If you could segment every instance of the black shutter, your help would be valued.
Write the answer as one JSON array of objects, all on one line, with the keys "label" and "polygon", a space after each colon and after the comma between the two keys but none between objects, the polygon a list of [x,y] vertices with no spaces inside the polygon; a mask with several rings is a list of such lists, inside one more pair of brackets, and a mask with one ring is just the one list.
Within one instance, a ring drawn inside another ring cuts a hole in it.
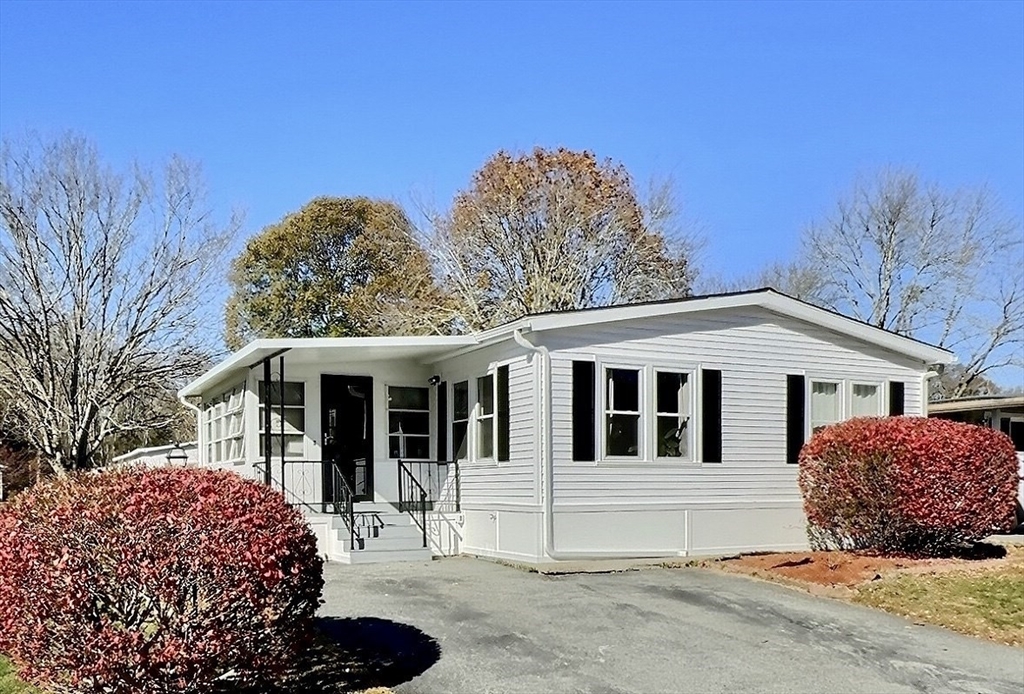
[{"label": "black shutter", "polygon": [[1009,436],[1011,433],[1011,419],[1007,417],[1000,418],[1000,431],[1005,434]]},{"label": "black shutter", "polygon": [[799,454],[804,442],[806,428],[805,419],[805,380],[803,375],[787,375],[786,426],[786,463],[791,464],[797,464]]},{"label": "black shutter", "polygon": [[509,365],[503,365],[498,368],[497,373],[497,422],[498,426],[497,439],[497,461],[510,461],[510,404],[509,381]]},{"label": "black shutter", "polygon": [[702,374],[702,396],[701,419],[702,443],[702,463],[722,463],[722,374],[720,370],[703,369]]},{"label": "black shutter", "polygon": [[904,383],[900,382],[889,382],[889,416],[900,416],[905,414],[905,400]]},{"label": "black shutter", "polygon": [[595,362],[573,361],[572,388],[572,422],[573,436],[572,455],[574,461],[595,461],[595,399],[596,367]]},{"label": "black shutter", "polygon": [[441,461],[449,460],[448,443],[448,428],[449,430],[447,382],[441,382],[438,387],[437,392],[437,405],[436,416],[437,438],[437,459]]}]

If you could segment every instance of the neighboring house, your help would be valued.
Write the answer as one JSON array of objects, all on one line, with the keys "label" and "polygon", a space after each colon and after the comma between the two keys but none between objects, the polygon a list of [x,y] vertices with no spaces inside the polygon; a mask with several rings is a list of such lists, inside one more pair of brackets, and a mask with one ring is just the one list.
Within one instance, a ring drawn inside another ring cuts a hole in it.
[{"label": "neighboring house", "polygon": [[1024,395],[1004,396],[973,396],[928,403],[928,416],[953,420],[992,428],[1001,431],[1010,437],[1016,449],[1019,467],[1018,508],[1018,520],[1024,524],[1024,464]]},{"label": "neighboring house", "polygon": [[954,361],[948,352],[767,290],[537,315],[468,336],[285,339],[255,340],[182,389],[180,396],[199,410],[201,463],[231,468],[282,488],[289,501],[305,509],[326,556],[344,562],[462,552],[529,562],[608,557],[638,558],[805,548],[806,541],[795,457],[813,429],[857,415],[924,415],[931,366]]},{"label": "neighboring house", "polygon": [[[143,465],[147,467],[160,467],[172,464],[199,464],[198,441],[184,443],[150,447],[137,448],[129,452],[113,458],[110,464],[115,466],[132,465]],[[185,459],[178,461],[176,457],[184,455]]]}]

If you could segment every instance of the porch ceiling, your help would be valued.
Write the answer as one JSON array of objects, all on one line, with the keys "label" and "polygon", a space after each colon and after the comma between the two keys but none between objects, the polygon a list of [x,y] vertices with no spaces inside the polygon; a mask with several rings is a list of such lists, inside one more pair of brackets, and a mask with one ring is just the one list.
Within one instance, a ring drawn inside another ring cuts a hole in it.
[{"label": "porch ceiling", "polygon": [[257,340],[231,355],[179,391],[181,397],[201,396],[218,387],[243,378],[248,370],[267,358],[281,354],[285,355],[286,364],[303,365],[322,363],[381,361],[400,359],[429,363],[455,350],[477,344],[477,338],[465,336],[426,336],[420,337],[303,338]]}]

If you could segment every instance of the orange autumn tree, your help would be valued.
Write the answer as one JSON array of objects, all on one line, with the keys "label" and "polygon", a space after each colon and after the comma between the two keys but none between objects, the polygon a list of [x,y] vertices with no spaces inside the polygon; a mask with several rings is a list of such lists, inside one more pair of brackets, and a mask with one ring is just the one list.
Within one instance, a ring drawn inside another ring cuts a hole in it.
[{"label": "orange autumn tree", "polygon": [[429,246],[442,283],[458,302],[464,327],[478,330],[528,314],[689,295],[692,272],[688,243],[675,226],[670,190],[663,186],[645,205],[640,201],[629,173],[622,165],[585,151],[535,149],[526,155],[497,151],[473,177],[469,188],[457,194],[449,213],[436,216]]}]

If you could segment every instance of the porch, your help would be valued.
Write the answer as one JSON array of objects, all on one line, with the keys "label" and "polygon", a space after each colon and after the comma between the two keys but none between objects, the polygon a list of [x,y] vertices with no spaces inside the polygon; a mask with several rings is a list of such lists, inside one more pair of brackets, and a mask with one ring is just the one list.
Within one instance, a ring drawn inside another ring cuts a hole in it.
[{"label": "porch", "polygon": [[460,469],[457,461],[393,460],[398,484],[397,500],[361,499],[345,470],[344,461],[278,459],[272,460],[268,474],[265,460],[255,465],[259,478],[283,494],[288,504],[302,511],[317,538],[319,553],[330,560],[345,563],[359,563],[428,560],[437,555],[458,554],[462,526]]}]

